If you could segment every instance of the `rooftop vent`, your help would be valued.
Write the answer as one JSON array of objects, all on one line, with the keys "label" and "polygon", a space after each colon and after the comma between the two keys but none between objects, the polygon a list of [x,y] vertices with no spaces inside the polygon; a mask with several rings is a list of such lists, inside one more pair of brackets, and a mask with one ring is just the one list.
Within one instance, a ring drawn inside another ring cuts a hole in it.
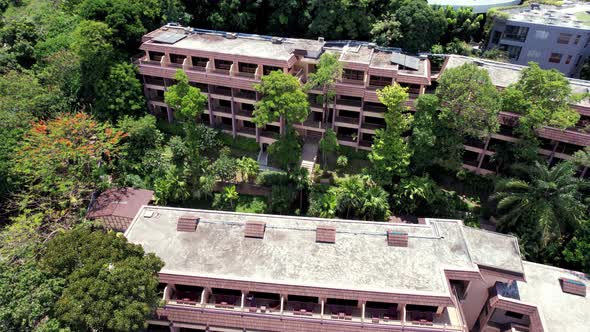
[{"label": "rooftop vent", "polygon": [[566,293],[577,295],[584,297],[586,296],[586,286],[583,282],[571,279],[565,278],[559,278],[559,281],[563,292]]},{"label": "rooftop vent", "polygon": [[336,228],[333,226],[317,226],[316,231],[316,242],[325,243],[335,243],[336,235]]},{"label": "rooftop vent", "polygon": [[265,228],[265,224],[264,222],[252,221],[248,221],[247,223],[246,221],[244,233],[245,237],[256,238],[263,238],[264,236]]},{"label": "rooftop vent", "polygon": [[180,216],[177,222],[177,231],[182,232],[195,232],[196,230],[199,219],[198,217],[189,215]]},{"label": "rooftop vent", "polygon": [[539,4],[540,3],[531,3],[530,6],[531,9],[534,10],[532,9],[540,10],[541,8]]},{"label": "rooftop vent", "polygon": [[404,232],[399,232],[391,230],[390,229],[387,233],[387,242],[389,246],[402,247],[408,247],[408,234]]},{"label": "rooftop vent", "polygon": [[374,49],[376,47],[376,43],[368,43],[367,46],[369,49]]},{"label": "rooftop vent", "polygon": [[283,42],[283,38],[276,37],[272,37],[271,42],[274,44],[282,44]]},{"label": "rooftop vent", "polygon": [[324,37],[318,37],[318,42],[324,42]]},{"label": "rooftop vent", "polygon": [[228,39],[236,39],[237,37],[237,33],[226,33],[225,36]]}]

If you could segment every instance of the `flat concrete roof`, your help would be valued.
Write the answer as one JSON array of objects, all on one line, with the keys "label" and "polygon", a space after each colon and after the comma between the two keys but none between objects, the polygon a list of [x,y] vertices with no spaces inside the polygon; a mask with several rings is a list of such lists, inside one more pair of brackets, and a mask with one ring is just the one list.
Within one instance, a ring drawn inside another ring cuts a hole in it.
[{"label": "flat concrete roof", "polygon": [[[456,55],[449,55],[447,61],[445,69],[457,67],[467,63],[476,63],[487,70],[494,85],[504,88],[518,81],[521,75],[522,70],[528,67],[524,66],[471,57]],[[588,93],[590,90],[590,81],[568,78],[566,77],[570,83],[572,93],[579,94]],[[575,104],[581,106],[590,107],[590,100],[586,97],[585,99]],[[444,75],[444,72],[440,75]]]},{"label": "flat concrete roof", "polygon": [[[364,64],[377,67],[382,67],[394,70],[398,68],[398,64],[392,64],[390,60],[393,53],[400,53],[399,49],[381,47],[367,42],[347,40],[341,41],[330,41],[295,38],[286,38],[261,35],[197,29],[169,24],[144,35],[145,44],[163,45],[167,47],[193,50],[238,56],[287,61],[294,55],[302,56],[307,58],[316,59],[325,51],[334,53],[340,57],[340,61]],[[172,43],[157,43],[156,39],[165,37],[173,34],[181,34],[186,37]],[[420,59],[420,68],[416,71],[407,72],[424,75],[424,60]]]},{"label": "flat concrete roof", "polygon": [[538,9],[532,9],[531,6],[523,6],[519,8],[504,10],[509,16],[509,21],[520,22],[524,22],[534,24],[552,26],[563,28],[581,29],[586,30],[590,29],[590,16],[585,13],[590,10],[590,6],[584,2],[580,1],[564,1],[563,5],[559,6],[540,4]]},{"label": "flat concrete roof", "polygon": [[497,7],[501,7],[514,5],[518,5],[523,1],[519,0],[427,0],[430,5],[446,6],[450,6],[456,9],[464,7],[469,7],[473,8],[474,13],[486,13],[489,9]]},{"label": "flat concrete roof", "polygon": [[590,299],[588,296],[584,297],[563,292],[559,282],[560,277],[572,279],[584,282],[587,288],[587,293],[590,294],[588,277],[581,273],[567,270],[545,265],[524,261],[523,264],[526,277],[526,282],[517,282],[519,292],[521,301],[536,305],[540,312],[542,322],[546,332],[579,331],[590,331]]},{"label": "flat concrete roof", "polygon": [[[476,263],[506,269],[515,269],[514,273],[521,273],[520,258],[512,246],[516,245],[516,238],[470,228],[455,220],[426,219],[425,224],[401,224],[240,213],[147,206],[140,210],[125,234],[130,242],[142,245],[146,251],[156,253],[165,263],[163,273],[307,286],[381,292],[400,294],[405,293],[448,296],[449,292],[443,269],[477,271]],[[334,244],[316,242],[315,228],[320,225],[331,225],[336,227],[336,240]],[[261,221],[266,223],[266,230],[263,239],[245,238],[244,229],[246,221]],[[200,221],[195,232],[177,232],[176,227],[177,218],[188,214],[199,217]],[[409,247],[388,247],[386,234],[390,230],[409,233]]]}]

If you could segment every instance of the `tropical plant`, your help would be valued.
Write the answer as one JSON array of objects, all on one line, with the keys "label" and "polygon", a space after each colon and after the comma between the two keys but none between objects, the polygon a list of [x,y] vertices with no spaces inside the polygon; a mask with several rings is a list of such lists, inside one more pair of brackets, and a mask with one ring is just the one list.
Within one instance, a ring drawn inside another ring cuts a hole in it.
[{"label": "tropical plant", "polygon": [[233,211],[236,203],[239,197],[237,190],[235,185],[231,185],[224,187],[221,193],[215,194],[213,204],[212,204],[214,208],[224,210],[228,210]]},{"label": "tropical plant", "polygon": [[327,153],[334,153],[338,151],[339,145],[337,140],[337,136],[333,129],[327,128],[322,138],[319,143],[319,147],[322,154],[322,165],[326,168],[327,160]]},{"label": "tropical plant", "polygon": [[321,55],[318,63],[316,67],[316,71],[308,74],[308,80],[305,86],[306,90],[318,88],[322,91],[322,94],[318,96],[317,102],[323,106],[323,115],[322,122],[325,123],[329,120],[325,118],[329,112],[328,111],[329,105],[334,102],[334,99],[336,95],[335,84],[342,74],[342,65],[335,54],[326,52]]},{"label": "tropical plant", "polygon": [[385,115],[386,129],[377,129],[369,158],[372,164],[372,174],[377,182],[384,185],[390,185],[395,178],[404,176],[407,172],[407,169],[410,162],[411,152],[408,142],[403,136],[411,127],[411,123],[413,119],[412,115],[404,113],[407,109],[405,103],[408,98],[407,88],[403,88],[399,84],[395,83],[393,85],[377,91],[377,96],[382,103],[387,106],[387,112]]},{"label": "tropical plant", "polygon": [[402,179],[399,183],[394,186],[394,191],[392,195],[392,210],[397,213],[410,214],[416,213],[419,207],[427,205],[434,201],[436,191],[440,190],[434,181],[427,176],[420,177],[414,176]]},{"label": "tropical plant", "polygon": [[354,218],[365,220],[384,220],[389,214],[388,193],[379,186],[367,175],[352,175],[337,180],[337,186],[332,189],[336,198],[336,215],[347,219]]},{"label": "tropical plant", "polygon": [[145,106],[145,102],[141,83],[137,78],[137,69],[134,65],[126,63],[121,63],[112,67],[108,76],[97,83],[97,100],[95,108],[96,116],[101,119],[115,120],[124,115],[141,115]]},{"label": "tropical plant", "polygon": [[249,157],[244,156],[237,160],[237,167],[240,174],[240,178],[244,181],[249,182],[256,178],[260,170],[259,165],[257,161]]},{"label": "tropical plant", "polygon": [[269,154],[273,161],[277,162],[280,166],[282,168],[289,171],[295,168],[301,157],[301,145],[297,133],[293,130],[288,129],[286,134],[279,137],[280,138],[269,147]]},{"label": "tropical plant", "polygon": [[348,158],[344,155],[342,155],[337,158],[336,163],[339,168],[343,169],[348,166]]},{"label": "tropical plant", "polygon": [[574,232],[579,226],[586,209],[581,200],[580,189],[583,181],[575,177],[575,168],[571,163],[563,162],[551,168],[537,162],[532,166],[523,166],[523,173],[527,175],[528,179],[506,179],[499,181],[491,198],[493,202],[497,203],[497,217],[500,229],[504,231],[512,231],[518,234],[527,231],[527,227],[539,230],[542,243],[547,243],[553,240],[560,241],[563,237],[567,243]]}]

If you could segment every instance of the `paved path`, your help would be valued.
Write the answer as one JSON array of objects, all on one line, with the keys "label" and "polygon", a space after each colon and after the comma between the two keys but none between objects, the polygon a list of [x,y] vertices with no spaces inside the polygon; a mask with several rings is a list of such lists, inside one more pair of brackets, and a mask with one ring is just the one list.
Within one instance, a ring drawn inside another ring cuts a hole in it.
[{"label": "paved path", "polygon": [[302,149],[302,155],[300,167],[307,169],[309,176],[311,177],[313,173],[314,165],[315,165],[319,148],[319,145],[317,141],[306,141]]}]

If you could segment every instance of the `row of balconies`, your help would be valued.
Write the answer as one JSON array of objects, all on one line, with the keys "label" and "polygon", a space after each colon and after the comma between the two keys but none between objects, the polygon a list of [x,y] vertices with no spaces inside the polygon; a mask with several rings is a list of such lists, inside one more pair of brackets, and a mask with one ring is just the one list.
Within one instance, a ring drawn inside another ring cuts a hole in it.
[{"label": "row of balconies", "polygon": [[162,293],[166,308],[172,307],[193,308],[197,310],[210,309],[219,312],[237,312],[253,314],[260,314],[270,317],[276,317],[281,319],[298,318],[324,320],[343,323],[347,322],[392,325],[408,325],[423,326],[450,331],[462,331],[460,312],[454,307],[442,307],[419,305],[362,301],[351,299],[323,298],[273,293],[250,292],[228,289],[205,288],[196,286],[174,285],[166,285]]},{"label": "row of balconies", "polygon": [[[296,77],[301,83],[305,83],[307,79],[307,71],[300,66],[294,66],[288,69],[280,67],[250,63],[181,55],[151,51],[147,51],[147,54],[135,61],[139,65],[145,65],[176,68],[181,68],[186,71],[194,71],[259,81],[263,75],[267,75],[272,71],[278,70],[286,72]],[[386,86],[391,85],[395,81],[410,88],[409,92],[416,95],[421,93],[422,87],[418,84],[409,83],[416,81],[414,79],[407,83],[402,80],[395,80],[393,76],[385,76],[369,75],[367,71],[363,71],[348,69],[344,69],[343,75],[339,79],[337,83],[362,87],[371,90],[381,89]]]}]

